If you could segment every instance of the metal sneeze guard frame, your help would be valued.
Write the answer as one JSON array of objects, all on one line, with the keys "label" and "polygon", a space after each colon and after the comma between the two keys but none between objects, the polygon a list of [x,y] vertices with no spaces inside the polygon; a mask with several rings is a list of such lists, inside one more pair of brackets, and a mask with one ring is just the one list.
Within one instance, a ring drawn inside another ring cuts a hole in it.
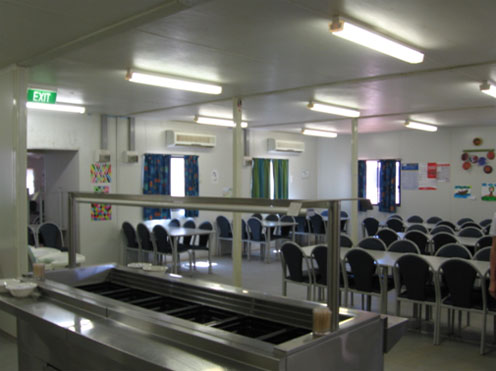
[{"label": "metal sneeze guard frame", "polygon": [[194,209],[210,211],[225,211],[237,213],[279,213],[293,216],[300,215],[306,215],[308,209],[323,208],[328,210],[328,227],[327,232],[328,260],[327,271],[328,307],[331,311],[331,331],[336,331],[339,326],[339,305],[340,223],[340,201],[362,201],[366,199],[352,198],[321,200],[275,200],[243,198],[209,197],[175,197],[160,195],[99,194],[87,192],[69,192],[69,211],[69,268],[76,268],[76,253],[79,249],[78,242],[79,209],[77,204],[84,203],[103,203],[124,206]]}]

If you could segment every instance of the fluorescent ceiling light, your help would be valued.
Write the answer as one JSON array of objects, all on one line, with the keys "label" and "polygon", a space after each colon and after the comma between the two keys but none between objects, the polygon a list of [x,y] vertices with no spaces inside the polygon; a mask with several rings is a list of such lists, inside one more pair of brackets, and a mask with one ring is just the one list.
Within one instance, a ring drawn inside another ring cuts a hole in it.
[{"label": "fluorescent ceiling light", "polygon": [[140,72],[129,70],[126,79],[132,82],[168,88],[184,90],[202,93],[219,95],[222,91],[221,86],[195,80],[166,75]]},{"label": "fluorescent ceiling light", "polygon": [[70,105],[62,104],[51,104],[31,102],[27,102],[26,104],[27,108],[34,109],[52,111],[78,113],[82,114],[85,113],[85,107],[81,106]]},{"label": "fluorescent ceiling light", "polygon": [[312,129],[303,129],[302,132],[303,135],[315,136],[331,138],[335,138],[337,137],[337,133],[328,131]]},{"label": "fluorescent ceiling light", "polygon": [[496,87],[488,82],[486,81],[480,85],[480,89],[482,93],[486,94],[494,98],[496,98]]},{"label": "fluorescent ceiling light", "polygon": [[421,130],[423,131],[436,132],[438,128],[437,126],[427,124],[413,121],[407,120],[405,123],[405,127],[412,129]]},{"label": "fluorescent ceiling light", "polygon": [[339,17],[336,17],[332,22],[330,26],[330,30],[334,35],[356,43],[361,45],[409,63],[415,64],[423,62],[424,54],[407,46],[389,38],[351,23],[350,22]]},{"label": "fluorescent ceiling light", "polygon": [[310,110],[327,113],[341,116],[350,117],[360,117],[360,111],[354,109],[342,107],[324,103],[320,103],[312,101],[307,104],[307,106]]},{"label": "fluorescent ceiling light", "polygon": [[[211,125],[216,126],[233,127],[237,126],[235,122],[229,119],[219,118],[210,117],[206,116],[195,116],[194,121],[199,124]],[[242,128],[246,128],[248,126],[247,122],[241,122],[241,126]]]}]

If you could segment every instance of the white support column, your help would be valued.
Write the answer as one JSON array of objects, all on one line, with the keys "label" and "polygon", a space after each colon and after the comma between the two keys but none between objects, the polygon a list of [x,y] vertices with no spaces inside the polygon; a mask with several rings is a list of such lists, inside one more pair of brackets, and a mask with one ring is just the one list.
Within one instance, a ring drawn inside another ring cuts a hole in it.
[{"label": "white support column", "polygon": [[[352,192],[351,197],[354,198],[358,197],[358,119],[353,117],[352,122],[352,128],[351,151],[351,164],[352,174],[351,178]],[[358,243],[359,239],[358,210],[358,201],[352,201],[351,212],[351,218],[350,222],[351,226],[351,231],[350,236],[354,243]]]},{"label": "white support column", "polygon": [[[243,135],[241,126],[242,110],[242,100],[238,97],[233,97],[233,120],[236,124],[236,126],[233,130],[233,197],[241,197],[241,175],[243,156]],[[233,245],[232,249],[233,271],[233,285],[241,287],[242,283],[242,265],[241,226],[241,213],[235,212],[233,215]]]}]

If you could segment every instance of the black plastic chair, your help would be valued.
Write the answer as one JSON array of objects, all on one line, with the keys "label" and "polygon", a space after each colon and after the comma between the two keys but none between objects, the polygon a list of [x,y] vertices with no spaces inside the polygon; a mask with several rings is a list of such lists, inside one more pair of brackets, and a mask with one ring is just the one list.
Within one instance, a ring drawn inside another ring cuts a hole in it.
[{"label": "black plastic chair", "polygon": [[[292,239],[293,227],[294,226],[282,226],[280,229],[280,236],[278,236],[282,239]],[[281,222],[288,222],[295,223],[295,220],[293,216],[283,215],[280,219]]]},{"label": "black plastic chair", "polygon": [[479,238],[475,245],[474,249],[477,251],[485,247],[490,246],[488,247],[492,246],[492,241],[493,237],[491,236],[484,236],[480,238]]},{"label": "black plastic chair", "polygon": [[386,226],[391,229],[397,232],[403,232],[405,229],[405,227],[402,220],[397,218],[389,218],[386,222]]},{"label": "black plastic chair", "polygon": [[413,215],[409,217],[408,216],[407,221],[409,223],[422,223],[424,222],[423,218],[417,215]]},{"label": "black plastic chair", "polygon": [[41,245],[58,249],[62,251],[68,251],[64,244],[62,233],[59,227],[55,223],[49,222],[41,224],[38,228],[38,241],[39,245]]},{"label": "black plastic chair", "polygon": [[435,224],[443,220],[441,219],[443,218],[441,218],[437,216],[431,216],[433,217],[429,217],[426,221],[426,223],[431,224]]},{"label": "black plastic chair", "polygon": [[[480,347],[480,355],[484,354],[485,350],[486,321],[487,319],[486,312],[487,308],[486,285],[484,279],[470,262],[464,259],[453,258],[441,264],[438,273],[441,278],[437,280],[444,283],[448,293],[441,301],[437,314],[436,324],[437,330],[437,337],[436,344],[438,344],[440,339],[440,325],[441,309],[446,308],[451,311],[455,310],[473,312],[482,315],[482,323]],[[454,315],[450,315],[449,322],[451,328],[454,328]],[[481,283],[479,287],[475,285],[476,281]],[[436,285],[439,294],[440,285]],[[461,315],[458,322],[461,323]]]},{"label": "black plastic chair", "polygon": [[436,222],[436,227],[441,226],[446,226],[450,227],[453,231],[455,231],[457,230],[457,226],[453,223],[449,221],[443,220],[437,223]]},{"label": "black plastic chair", "polygon": [[340,247],[344,247],[349,248],[353,247],[353,243],[351,239],[348,235],[341,233],[340,238]]},{"label": "black plastic chair", "polygon": [[[282,281],[282,295],[287,297],[287,284],[291,283],[307,286],[307,300],[312,300],[313,275],[308,260],[304,256],[304,254],[299,246],[292,242],[286,242],[281,248]],[[303,264],[305,264],[305,269],[303,269]]]},{"label": "black plastic chair", "polygon": [[461,226],[466,223],[469,222],[473,222],[475,221],[471,218],[466,217],[459,219],[456,224],[459,226]]},{"label": "black plastic chair", "polygon": [[251,217],[258,218],[259,220],[263,220],[263,219],[262,215],[258,213],[254,213]]},{"label": "black plastic chair", "polygon": [[367,217],[362,221],[363,235],[364,237],[368,236],[372,236],[376,235],[379,228],[379,221],[376,219],[372,217]]},{"label": "black plastic chair", "polygon": [[408,253],[420,254],[420,251],[417,245],[413,241],[405,239],[401,239],[403,240],[398,240],[394,242],[389,246],[387,251],[389,252]]},{"label": "black plastic chair", "polygon": [[38,247],[38,243],[36,239],[36,235],[32,227],[28,225],[27,229],[28,235],[27,234],[28,240],[28,245],[35,247]]},{"label": "black plastic chair", "polygon": [[403,217],[398,214],[395,214],[391,215],[387,218],[388,220],[391,219],[398,219],[402,221],[403,221]]},{"label": "black plastic chair", "polygon": [[448,233],[454,235],[455,235],[455,231],[450,227],[446,225],[441,225],[433,228],[430,233],[432,234],[430,235],[435,235],[439,233]]},{"label": "black plastic chair", "polygon": [[[317,300],[322,301],[324,296],[326,296],[321,294],[327,289],[327,245],[317,245],[312,251],[311,255],[312,259],[311,262],[315,261],[317,266],[315,269],[313,266],[313,262],[311,270],[314,275],[313,279],[314,285],[318,292],[318,295],[313,294],[314,299],[319,299]],[[347,287],[347,281],[342,275],[343,270],[340,262],[339,269],[339,286],[341,291],[345,293],[344,307],[347,307],[347,299],[346,295]]]},{"label": "black plastic chair", "polygon": [[474,254],[472,258],[473,260],[484,261],[490,261],[491,248],[493,247],[489,246],[486,246],[479,250]]},{"label": "black plastic chair", "polygon": [[483,237],[483,234],[481,230],[477,228],[473,227],[468,227],[461,229],[458,234],[458,236],[463,237]]},{"label": "black plastic chair", "polygon": [[[137,226],[137,233],[138,241],[140,248],[141,252],[140,254],[141,256],[139,260],[142,261],[144,260],[144,254],[148,255],[147,261],[152,261],[154,264],[156,261],[155,251],[150,232],[147,226],[140,222]],[[151,255],[151,259],[150,258]]]},{"label": "black plastic chair", "polygon": [[412,241],[416,244],[419,249],[420,253],[425,255],[429,253],[429,240],[430,242],[428,235],[420,231],[414,231],[416,230],[411,231],[408,231],[403,238]]},{"label": "black plastic chair", "polygon": [[[420,255],[414,254],[405,254],[396,260],[393,270],[396,293],[396,316],[401,316],[401,302],[411,303],[415,305],[420,305],[420,311],[413,311],[418,313],[418,320],[420,321],[422,317],[422,304],[435,309],[439,301],[436,289],[432,279],[434,274],[434,270],[430,264]],[[437,334],[434,330],[433,341],[436,344]]]},{"label": "black plastic chair", "polygon": [[387,247],[385,243],[381,240],[377,238],[373,237],[367,237],[358,242],[357,246],[367,250],[369,250],[386,251]]},{"label": "black plastic chair", "polygon": [[267,255],[270,254],[270,246],[267,246],[267,239],[266,232],[263,227],[260,219],[253,217],[248,219],[247,223],[249,232],[250,240],[249,244],[250,244],[248,251],[248,256],[252,255],[251,254],[252,243],[256,243],[256,244],[260,245],[260,255],[262,259],[266,260],[268,259]]},{"label": "black plastic chair", "polygon": [[465,229],[463,228],[471,227],[476,228],[482,231],[484,227],[479,224],[474,222],[466,222],[460,226],[460,229]]},{"label": "black plastic chair", "polygon": [[[180,245],[187,249],[191,249],[191,247],[194,241],[193,242],[193,237],[195,236],[183,236]],[[184,228],[188,228],[195,229],[196,227],[196,223],[192,220],[187,220],[183,225]]]},{"label": "black plastic chair", "polygon": [[434,254],[438,250],[443,246],[450,243],[454,243],[458,244],[459,242],[457,238],[452,234],[444,232],[440,232],[432,237],[432,241],[434,249]]},{"label": "black plastic chair", "polygon": [[174,218],[175,219],[171,219],[168,224],[168,227],[180,227],[180,222],[179,220]]},{"label": "black plastic chair", "polygon": [[398,240],[399,238],[398,234],[393,230],[388,228],[381,228],[377,233],[377,237],[383,241],[386,245],[387,246],[391,245],[393,242]]},{"label": "black plastic chair", "polygon": [[340,213],[340,218],[342,219],[340,222],[341,231],[343,232],[347,232],[348,227],[349,217],[348,213],[345,211],[341,210]]},{"label": "black plastic chair", "polygon": [[[168,254],[172,255],[173,251],[172,242],[166,229],[160,225],[156,225],[153,229],[153,233],[155,245],[155,250],[157,258],[155,260],[161,262],[162,258],[166,259],[166,255]],[[180,266],[180,253],[188,253],[189,261],[189,269],[192,270],[192,256],[190,250],[191,246],[183,243],[177,243],[177,253],[176,260],[178,265]]]},{"label": "black plastic chair", "polygon": [[320,239],[325,239],[326,229],[325,223],[321,215],[316,213],[310,217],[310,223],[311,231],[314,236],[316,241]]},{"label": "black plastic chair", "polygon": [[217,234],[216,232],[217,240],[217,245],[219,249],[219,252],[222,253],[222,245],[221,245],[223,241],[228,241],[230,244],[230,250],[232,247],[232,233],[231,226],[229,221],[225,216],[221,215],[219,215],[216,219],[216,224]]},{"label": "black plastic chair", "polygon": [[[209,242],[210,240],[210,235],[198,235],[197,243],[191,246],[192,257],[194,269],[196,270],[196,251],[207,251],[208,255],[208,265],[209,263],[208,273],[212,273],[211,251]],[[198,229],[212,231],[213,229],[212,223],[208,221],[204,221],[199,225]],[[242,238],[247,238],[245,230],[245,236]],[[244,219],[243,222],[245,224]]]},{"label": "black plastic chair", "polygon": [[485,227],[488,225],[490,225],[492,223],[492,219],[486,219],[482,220],[479,224],[480,226]]},{"label": "black plastic chair", "polygon": [[268,214],[265,218],[265,220],[270,221],[279,221],[279,216],[276,214]]},{"label": "black plastic chair", "polygon": [[420,231],[426,234],[430,233],[429,232],[427,228],[422,224],[413,224],[408,227],[407,226],[406,232],[415,231]]},{"label": "black plastic chair", "polygon": [[472,259],[472,255],[468,249],[464,246],[460,244],[454,243],[449,243],[442,246],[436,251],[435,256],[441,257],[452,258]]},{"label": "black plastic chair", "polygon": [[309,224],[307,218],[304,216],[297,216],[293,218],[297,224],[295,227],[295,234],[296,234],[295,238],[300,236],[303,241],[301,242],[307,244],[308,242],[308,237],[310,233],[309,230]]},{"label": "black plastic chair", "polygon": [[125,253],[124,262],[127,263],[128,259],[127,259],[129,251],[136,254],[137,258],[136,260],[140,260],[140,254],[139,243],[138,243],[135,229],[130,223],[126,221],[127,222],[123,222],[122,227],[123,243],[124,241]]}]

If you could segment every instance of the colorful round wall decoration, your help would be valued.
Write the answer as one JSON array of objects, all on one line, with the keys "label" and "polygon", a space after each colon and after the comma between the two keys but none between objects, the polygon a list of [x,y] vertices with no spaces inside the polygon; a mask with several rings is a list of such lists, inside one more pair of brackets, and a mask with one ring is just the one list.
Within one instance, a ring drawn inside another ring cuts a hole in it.
[{"label": "colorful round wall decoration", "polygon": [[477,155],[473,155],[471,158],[471,162],[475,164],[476,163],[478,162],[479,158]]},{"label": "colorful round wall decoration", "polygon": [[471,164],[469,161],[467,161],[463,163],[463,169],[467,170],[471,168],[472,165]]},{"label": "colorful round wall decoration", "polygon": [[488,174],[492,173],[493,170],[492,166],[489,165],[485,165],[483,169],[486,174]]},{"label": "colorful round wall decoration", "polygon": [[468,160],[469,156],[468,153],[463,153],[461,156],[462,161],[464,161]]},{"label": "colorful round wall decoration", "polygon": [[489,151],[486,156],[487,156],[487,158],[491,160],[495,158],[495,154],[494,151]]},{"label": "colorful round wall decoration", "polygon": [[483,140],[481,138],[477,137],[473,139],[473,144],[476,146],[478,146],[482,144]]},{"label": "colorful round wall decoration", "polygon": [[486,158],[484,157],[480,157],[478,161],[478,165],[481,166],[485,165],[486,163]]}]

